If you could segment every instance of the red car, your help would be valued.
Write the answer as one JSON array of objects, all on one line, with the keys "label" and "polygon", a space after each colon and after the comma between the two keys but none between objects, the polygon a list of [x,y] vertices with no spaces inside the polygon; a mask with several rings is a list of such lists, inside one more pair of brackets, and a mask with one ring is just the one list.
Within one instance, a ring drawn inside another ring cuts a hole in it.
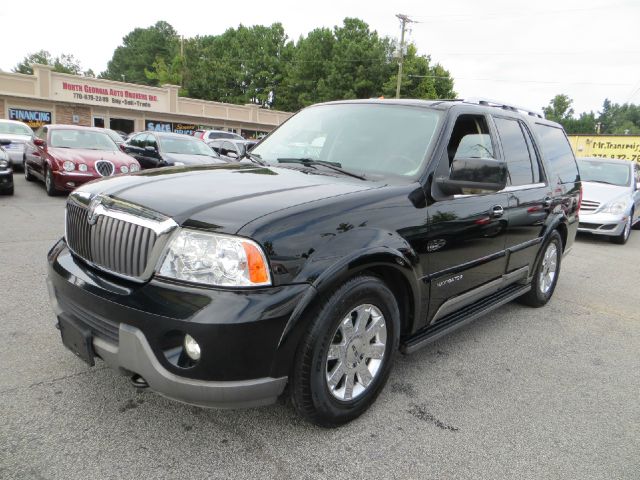
[{"label": "red car", "polygon": [[140,166],[137,160],[121,151],[114,141],[103,131],[105,129],[66,125],[45,125],[36,131],[31,141],[25,145],[24,175],[28,182],[38,178],[44,181],[47,194],[52,196],[65,191],[70,191],[87,182],[99,178],[139,171]]}]

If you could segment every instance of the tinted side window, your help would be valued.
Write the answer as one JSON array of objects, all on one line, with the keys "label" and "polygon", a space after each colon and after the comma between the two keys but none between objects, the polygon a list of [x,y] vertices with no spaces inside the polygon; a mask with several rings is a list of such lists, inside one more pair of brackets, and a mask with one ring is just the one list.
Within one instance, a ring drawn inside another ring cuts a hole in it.
[{"label": "tinted side window", "polygon": [[536,132],[540,138],[542,152],[550,169],[550,180],[554,180],[558,179],[563,183],[575,181],[578,177],[578,170],[574,155],[570,145],[562,129],[546,125],[536,124]]},{"label": "tinted side window", "polygon": [[517,120],[499,118],[495,118],[497,129],[502,143],[509,174],[510,184],[515,186],[522,185],[526,185],[534,183],[533,169],[528,147],[520,124]]},{"label": "tinted side window", "polygon": [[147,134],[138,134],[131,138],[129,142],[130,146],[140,148],[144,148],[144,139],[146,135]]},{"label": "tinted side window", "polygon": [[543,171],[540,158],[538,152],[534,146],[530,130],[526,126],[521,123],[521,127],[524,133],[532,164],[533,172],[533,183],[538,183],[543,181]]},{"label": "tinted side window", "polygon": [[486,120],[483,116],[469,115],[464,114],[458,117],[454,126],[447,149],[450,164],[453,159],[462,158],[494,158],[492,142]]},{"label": "tinted side window", "polygon": [[145,143],[145,147],[147,146],[151,146],[155,148],[157,151],[158,147],[157,144],[156,139],[153,135],[149,134],[146,139]]}]

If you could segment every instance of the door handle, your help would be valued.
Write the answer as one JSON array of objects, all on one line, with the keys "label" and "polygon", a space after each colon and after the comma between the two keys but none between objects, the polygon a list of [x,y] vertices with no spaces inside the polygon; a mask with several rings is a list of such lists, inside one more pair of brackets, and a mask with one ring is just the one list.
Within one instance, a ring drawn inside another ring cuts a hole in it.
[{"label": "door handle", "polygon": [[495,218],[502,217],[504,213],[504,209],[502,206],[498,205],[494,206],[493,205],[491,212],[491,216]]}]

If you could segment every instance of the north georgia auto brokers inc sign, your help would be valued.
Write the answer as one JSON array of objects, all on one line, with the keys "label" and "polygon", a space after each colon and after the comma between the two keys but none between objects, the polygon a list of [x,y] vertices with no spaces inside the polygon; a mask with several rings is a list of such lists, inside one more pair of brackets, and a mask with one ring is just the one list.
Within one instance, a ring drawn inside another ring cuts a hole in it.
[{"label": "north georgia auto brokers inc sign", "polygon": [[154,93],[112,87],[103,84],[97,85],[59,80],[53,84],[54,95],[56,99],[76,103],[87,103],[87,104],[152,111],[163,111],[168,108],[166,96],[162,92]]}]

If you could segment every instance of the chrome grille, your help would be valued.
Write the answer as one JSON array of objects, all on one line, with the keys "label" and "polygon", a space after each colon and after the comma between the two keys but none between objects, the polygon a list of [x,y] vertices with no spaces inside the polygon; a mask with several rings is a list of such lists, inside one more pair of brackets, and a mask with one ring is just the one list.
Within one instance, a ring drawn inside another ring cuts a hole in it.
[{"label": "chrome grille", "polygon": [[97,173],[103,177],[110,176],[114,175],[115,168],[114,164],[108,161],[100,160],[95,163],[95,168]]},{"label": "chrome grille", "polygon": [[[138,281],[147,280],[151,275],[164,245],[163,236],[177,226],[173,220],[142,208],[104,197],[104,203],[100,203],[99,208],[94,208],[87,198],[81,198],[81,193],[74,192],[70,195],[66,212],[66,240],[69,247],[74,254],[94,266],[123,277]],[[131,212],[140,212],[140,218]]]},{"label": "chrome grille", "polygon": [[581,204],[580,211],[581,212],[592,212],[598,209],[600,205],[600,203],[596,201],[585,200],[583,199]]}]

